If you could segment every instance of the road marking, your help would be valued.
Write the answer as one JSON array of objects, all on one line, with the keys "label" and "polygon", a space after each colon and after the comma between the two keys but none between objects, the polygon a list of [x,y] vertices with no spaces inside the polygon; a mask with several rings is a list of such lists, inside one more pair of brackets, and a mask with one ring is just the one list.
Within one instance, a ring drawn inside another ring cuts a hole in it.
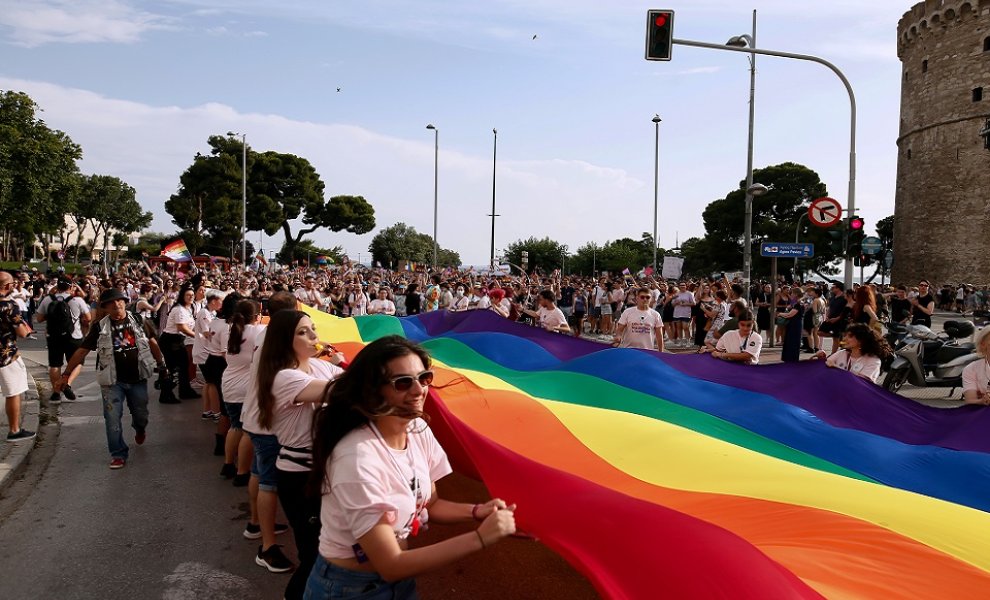
[{"label": "road marking", "polygon": [[186,562],[178,565],[172,574],[163,578],[168,587],[163,594],[163,600],[197,600],[208,597],[212,600],[244,600],[258,597],[249,581],[242,577],[213,568],[208,564],[197,562]]}]

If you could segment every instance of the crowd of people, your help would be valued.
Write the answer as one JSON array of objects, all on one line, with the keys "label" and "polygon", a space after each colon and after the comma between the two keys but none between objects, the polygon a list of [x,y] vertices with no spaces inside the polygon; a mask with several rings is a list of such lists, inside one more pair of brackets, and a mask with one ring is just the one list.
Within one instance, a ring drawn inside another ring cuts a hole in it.
[{"label": "crowd of people", "polygon": [[[148,386],[160,372],[161,404],[200,401],[202,419],[215,423],[213,454],[223,457],[219,475],[247,491],[251,516],[241,536],[261,541],[254,562],[274,573],[292,571],[285,598],[327,598],[342,588],[364,598],[414,598],[414,576],[485,548],[515,531],[514,505],[498,498],[468,505],[439,498],[435,483],[451,471],[443,450],[430,431],[422,406],[434,378],[428,353],[400,337],[386,337],[366,346],[350,363],[320,335],[301,305],[342,317],[378,314],[404,316],[423,312],[487,310],[496,317],[527,323],[561,335],[583,336],[622,348],[708,353],[712,359],[755,365],[771,334],[781,344],[783,361],[799,361],[802,354],[875,383],[889,347],[881,334],[883,323],[931,324],[931,314],[945,303],[925,280],[915,287],[859,285],[848,291],[841,283],[772,286],[764,282],[748,288],[725,278],[668,281],[658,278],[564,276],[560,274],[510,276],[448,270],[434,274],[342,267],[331,269],[284,268],[267,272],[215,268],[179,270],[133,262],[111,274],[0,273],[0,389],[6,398],[11,442],[34,435],[21,429],[17,397],[27,389],[15,339],[33,334],[35,322],[45,323],[52,403],[74,399],[72,384],[89,353],[95,352],[112,470],[125,467],[129,456],[122,425],[125,404],[130,411],[135,444],[143,444],[148,434]],[[473,521],[480,524],[471,532],[411,551],[407,541],[428,523]],[[966,403],[989,404],[988,373],[974,370],[967,376]],[[976,288],[950,310],[982,310],[988,297]],[[283,554],[276,536],[292,529],[298,565]],[[978,351],[990,356],[990,336],[978,334]],[[289,524],[275,522],[279,503]]]}]

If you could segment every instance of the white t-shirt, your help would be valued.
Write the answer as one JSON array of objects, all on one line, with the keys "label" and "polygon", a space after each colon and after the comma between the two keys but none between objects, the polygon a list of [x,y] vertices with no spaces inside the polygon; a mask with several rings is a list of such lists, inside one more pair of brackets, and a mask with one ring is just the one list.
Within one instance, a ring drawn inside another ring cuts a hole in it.
[{"label": "white t-shirt", "polygon": [[[73,331],[71,337],[80,341],[83,337],[80,323],[82,314],[89,314],[89,307],[82,298],[75,296],[69,297],[68,293],[59,293],[55,296],[60,299],[65,299],[73,322]],[[47,317],[47,311],[52,301],[51,295],[46,295],[42,300],[36,312]]]},{"label": "white t-shirt", "polygon": [[207,354],[222,355],[226,353],[229,340],[229,335],[230,325],[224,319],[216,318],[210,322],[208,339],[206,340],[205,347]]},{"label": "white t-shirt", "polygon": [[652,309],[640,310],[637,306],[623,311],[617,323],[624,326],[619,346],[623,348],[636,348],[653,349],[657,348],[656,339],[656,329],[662,329],[663,323],[660,313]]},{"label": "white t-shirt", "polygon": [[[308,360],[311,373],[306,373],[298,369],[283,369],[276,374],[272,386],[272,394],[274,398],[272,430],[284,448],[276,462],[276,468],[285,471],[305,472],[311,470],[304,466],[283,458],[285,447],[303,449],[312,449],[312,437],[313,415],[318,403],[296,403],[295,399],[304,388],[314,380],[331,381],[343,373],[343,369],[323,360],[312,358]],[[297,454],[289,450],[290,455]]]},{"label": "white t-shirt", "polygon": [[368,296],[364,291],[356,294],[351,292],[348,296],[348,304],[351,310],[350,312],[351,316],[359,316],[367,314]]},{"label": "white t-shirt", "polygon": [[195,322],[190,310],[180,305],[176,305],[169,311],[163,333],[185,335],[179,333],[177,325],[184,324],[191,329],[195,326]]},{"label": "white t-shirt", "polygon": [[383,300],[379,299],[375,299],[370,303],[368,312],[371,314],[379,314],[394,315],[396,311],[395,305],[392,301],[387,299]]},{"label": "white t-shirt", "polygon": [[211,322],[215,319],[214,313],[204,307],[196,314],[194,324],[193,330],[196,335],[192,346],[192,356],[194,364],[200,365],[204,363],[209,353],[209,334]]},{"label": "white t-shirt", "polygon": [[988,394],[988,382],[990,382],[990,365],[988,365],[988,361],[985,359],[972,362],[965,367],[962,373],[963,392],[970,391],[978,391],[984,394]]},{"label": "white t-shirt", "polygon": [[[418,506],[421,525],[429,521],[425,505],[429,502],[432,484],[452,472],[446,454],[422,418],[411,421],[406,450],[392,450],[369,425],[349,432],[335,447],[327,468],[330,484],[324,483],[321,504],[321,529],[319,547],[320,554],[327,558],[355,558],[353,545],[385,516],[400,540],[407,537]],[[419,490],[418,496],[411,488]]]},{"label": "white t-shirt", "polygon": [[739,330],[735,329],[727,332],[719,338],[715,348],[719,351],[724,351],[731,354],[742,352],[746,352],[752,356],[747,364],[758,364],[763,342],[762,336],[757,332],[753,331],[745,338],[741,337]]},{"label": "white t-shirt", "polygon": [[844,349],[842,349],[827,358],[826,363],[829,366],[849,371],[874,383],[876,383],[881,371],[881,358],[874,356],[864,355],[857,358],[853,358],[850,352]]},{"label": "white t-shirt", "polygon": [[307,289],[303,287],[301,288],[297,288],[294,292],[294,296],[301,302],[309,306],[321,307],[322,303],[322,296],[317,289]]},{"label": "white t-shirt", "polygon": [[[264,342],[267,329],[265,325],[258,325],[256,329],[250,369],[248,379],[243,397],[243,401],[241,418],[243,430],[259,435],[273,435],[272,431],[261,426],[258,420],[260,416],[257,394],[257,376],[262,346]],[[250,337],[244,345],[251,346]]]},{"label": "white t-shirt", "polygon": [[674,318],[691,318],[692,307],[695,303],[695,299],[693,293],[685,291],[680,293],[675,297],[673,315]]},{"label": "white t-shirt", "polygon": [[257,335],[263,328],[257,325],[247,325],[243,332],[243,340],[240,352],[236,354],[226,353],[227,366],[222,376],[222,391],[225,402],[236,403],[242,403],[246,394],[248,383],[252,380],[251,375],[252,360],[256,350],[255,341]]},{"label": "white t-shirt", "polygon": [[469,306],[470,300],[470,296],[462,296],[456,299],[451,310],[456,311],[460,311],[467,310]]},{"label": "white t-shirt", "polygon": [[567,321],[559,307],[554,306],[553,310],[540,307],[537,311],[537,318],[541,328],[552,331],[560,329],[567,325]]}]

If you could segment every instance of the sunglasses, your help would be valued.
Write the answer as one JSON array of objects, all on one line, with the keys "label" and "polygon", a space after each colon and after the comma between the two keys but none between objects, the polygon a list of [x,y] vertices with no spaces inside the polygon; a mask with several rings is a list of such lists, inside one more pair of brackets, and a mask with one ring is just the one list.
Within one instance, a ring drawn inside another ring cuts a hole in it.
[{"label": "sunglasses", "polygon": [[432,370],[426,370],[415,376],[409,375],[402,375],[389,379],[389,384],[398,392],[405,392],[411,389],[414,381],[418,381],[419,386],[426,387],[432,384],[434,378],[434,374]]}]

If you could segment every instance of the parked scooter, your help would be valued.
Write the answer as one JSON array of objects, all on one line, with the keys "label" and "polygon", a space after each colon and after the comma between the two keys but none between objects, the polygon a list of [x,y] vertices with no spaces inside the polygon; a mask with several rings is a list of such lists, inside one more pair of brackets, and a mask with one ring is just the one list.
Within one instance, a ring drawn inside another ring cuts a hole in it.
[{"label": "parked scooter", "polygon": [[908,334],[899,341],[899,348],[895,348],[895,355],[883,383],[883,388],[896,393],[905,383],[918,387],[952,388],[949,395],[962,385],[962,372],[965,366],[979,358],[972,343],[957,341],[971,336],[975,330],[973,324],[968,321],[946,321],[943,334],[937,334],[925,326],[913,325],[907,326]]}]

